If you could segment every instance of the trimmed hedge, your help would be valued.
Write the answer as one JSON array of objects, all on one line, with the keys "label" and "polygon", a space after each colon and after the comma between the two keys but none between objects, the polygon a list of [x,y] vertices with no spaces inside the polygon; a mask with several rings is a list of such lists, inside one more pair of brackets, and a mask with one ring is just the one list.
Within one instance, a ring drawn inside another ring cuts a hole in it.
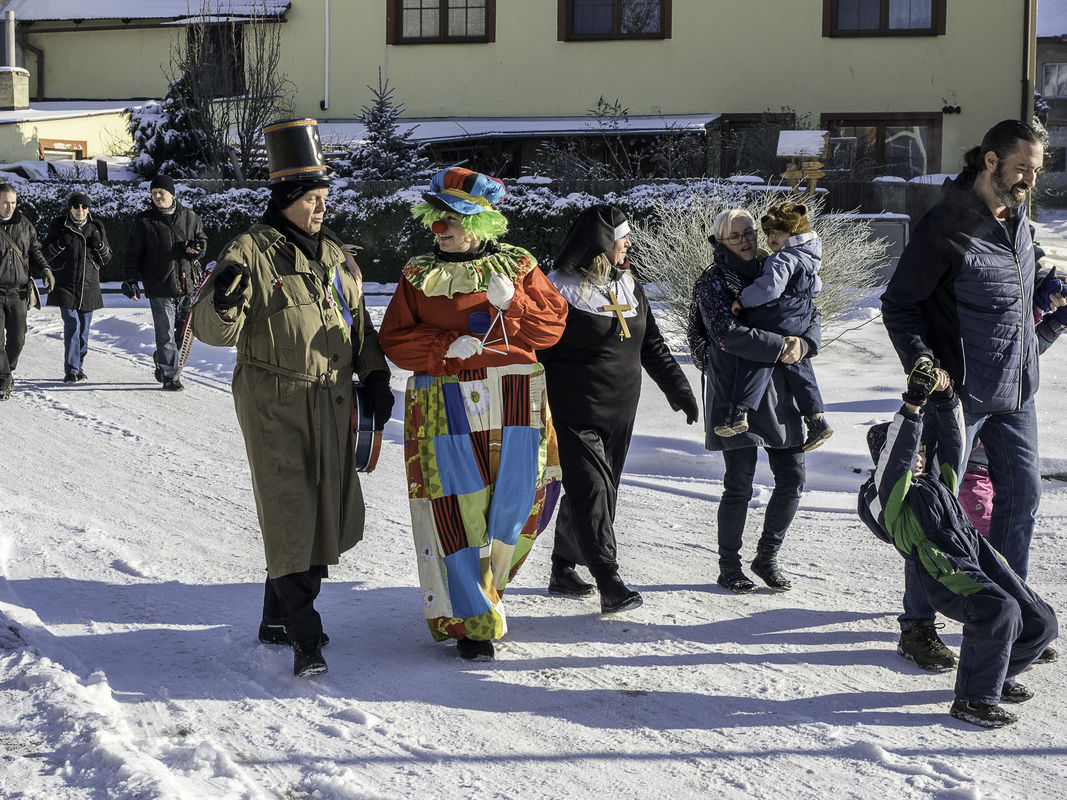
[{"label": "trimmed hedge", "polygon": [[[499,206],[511,225],[504,241],[528,249],[548,267],[577,213],[592,204],[606,202],[622,208],[636,223],[649,222],[652,202],[686,195],[698,188],[712,196],[742,199],[746,190],[738,184],[704,181],[694,184],[658,183],[596,197],[582,192],[559,196],[548,187],[509,183],[508,194]],[[434,236],[410,217],[409,207],[421,198],[422,186],[398,191],[383,197],[366,196],[338,181],[329,198],[326,223],[344,240],[365,248],[357,257],[367,282],[395,283],[405,262],[413,255],[430,250]],[[103,222],[115,257],[102,272],[102,281],[123,280],[130,225],[135,216],[150,205],[148,190],[144,185],[55,182],[18,183],[19,209],[34,222],[42,239],[52,219],[66,212],[68,197],[75,191],[87,192],[93,199],[92,214]],[[266,189],[234,189],[211,193],[178,185],[178,200],[201,215],[208,238],[208,260],[213,259],[233,237],[241,233],[260,217],[270,195]]]}]

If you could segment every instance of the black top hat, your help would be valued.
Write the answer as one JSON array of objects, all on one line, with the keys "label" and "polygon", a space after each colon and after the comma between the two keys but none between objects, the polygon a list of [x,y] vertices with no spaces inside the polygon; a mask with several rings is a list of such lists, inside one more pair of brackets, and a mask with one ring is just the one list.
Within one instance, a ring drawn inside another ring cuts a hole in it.
[{"label": "black top hat", "polygon": [[329,169],[325,164],[316,119],[296,119],[275,122],[265,126],[263,130],[268,159],[269,178],[268,186],[284,182],[326,182],[330,180]]}]

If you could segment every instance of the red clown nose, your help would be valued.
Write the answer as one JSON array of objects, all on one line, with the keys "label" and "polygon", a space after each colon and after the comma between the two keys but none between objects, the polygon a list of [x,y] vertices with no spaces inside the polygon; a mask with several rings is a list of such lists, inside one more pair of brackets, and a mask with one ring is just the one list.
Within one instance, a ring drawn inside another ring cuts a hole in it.
[{"label": "red clown nose", "polygon": [[448,223],[442,219],[438,219],[431,224],[430,229],[434,234],[444,234],[448,229]]}]

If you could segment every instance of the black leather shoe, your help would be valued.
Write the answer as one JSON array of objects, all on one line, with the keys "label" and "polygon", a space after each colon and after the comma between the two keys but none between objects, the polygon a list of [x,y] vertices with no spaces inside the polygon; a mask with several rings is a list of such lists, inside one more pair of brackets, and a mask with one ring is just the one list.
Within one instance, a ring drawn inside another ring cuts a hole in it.
[{"label": "black leather shoe", "polygon": [[781,572],[774,557],[757,557],[750,565],[752,572],[774,591],[783,592],[791,589],[791,583]]},{"label": "black leather shoe", "polygon": [[1058,659],[1058,652],[1052,647],[1046,647],[1033,663],[1038,664],[1044,664],[1056,662]]},{"label": "black leather shoe", "polygon": [[735,572],[721,573],[716,580],[717,584],[728,591],[738,594],[744,594],[753,592],[756,588],[755,584],[742,572],[739,569]]},{"label": "black leather shoe", "polygon": [[643,597],[637,592],[629,589],[617,575],[606,581],[604,585],[600,587],[601,611],[605,614],[616,613],[639,607],[643,604]]},{"label": "black leather shoe", "polygon": [[88,379],[88,375],[82,370],[78,370],[76,374],[77,381],[82,381]]},{"label": "black leather shoe", "polygon": [[[262,643],[270,645],[290,645],[289,641],[283,625],[261,622],[258,634],[258,640]],[[328,644],[330,640],[327,634],[324,632],[320,634],[319,643],[319,647],[324,647]]]},{"label": "black leather shoe", "polygon": [[553,566],[548,587],[549,594],[578,598],[592,595],[595,589],[593,584],[583,581],[577,574],[573,567],[558,568]]},{"label": "black leather shoe", "polygon": [[303,642],[293,643],[294,663],[294,675],[300,677],[310,677],[328,672],[327,665],[322,655],[320,646],[314,638]]},{"label": "black leather shoe", "polygon": [[163,383],[162,389],[166,391],[171,391],[175,392],[184,390],[184,386],[179,379],[175,378],[174,380],[170,380]]},{"label": "black leather shoe", "polygon": [[457,649],[461,657],[468,660],[479,661],[493,661],[495,658],[495,649],[492,640],[475,640],[467,638],[457,640]]},{"label": "black leather shoe", "polygon": [[1000,698],[1002,702],[1012,703],[1015,704],[1025,702],[1033,698],[1035,692],[1019,683],[1005,684],[1002,687]]},{"label": "black leather shoe", "polygon": [[75,382],[78,380],[76,372],[72,371],[66,373],[63,379],[64,382]]}]

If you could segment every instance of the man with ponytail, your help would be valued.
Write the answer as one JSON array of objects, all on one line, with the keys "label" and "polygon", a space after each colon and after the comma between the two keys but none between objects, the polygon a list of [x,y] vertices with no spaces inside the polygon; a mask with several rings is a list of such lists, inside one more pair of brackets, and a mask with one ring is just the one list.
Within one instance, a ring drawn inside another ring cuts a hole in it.
[{"label": "man with ponytail", "polygon": [[[1010,118],[995,125],[984,135],[981,145],[967,152],[963,172],[944,183],[943,196],[920,221],[882,298],[883,323],[907,373],[919,362],[930,361],[957,386],[966,425],[966,446],[954,474],[962,474],[967,455],[979,433],[987,451],[995,497],[988,540],[1020,577],[1026,578],[1030,543],[1040,496],[1040,476],[1034,396],[1038,388],[1038,351],[1033,310],[1035,297],[1046,298],[1053,307],[1067,303],[1055,274],[1041,267],[1024,205],[1042,165],[1044,150],[1040,135],[1029,125]],[[934,609],[922,591],[911,561],[905,571],[904,613],[899,617],[901,637],[897,652],[931,672],[953,669],[956,658],[935,633]],[[1049,647],[1037,661],[1054,661],[1057,653]]]}]

